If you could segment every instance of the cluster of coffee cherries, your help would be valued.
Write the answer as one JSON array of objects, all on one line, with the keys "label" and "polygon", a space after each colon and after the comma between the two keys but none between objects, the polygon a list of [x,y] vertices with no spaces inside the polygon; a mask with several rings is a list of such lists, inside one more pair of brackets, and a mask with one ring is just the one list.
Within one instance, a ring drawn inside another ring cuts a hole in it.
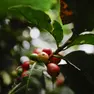
[{"label": "cluster of coffee cherries", "polygon": [[47,71],[47,72],[52,78],[56,78],[60,72],[60,68],[59,68],[58,64],[61,60],[61,57],[60,59],[58,55],[54,55],[51,49],[47,48],[41,49],[38,48],[34,49],[34,51],[28,56],[30,57],[25,57],[25,56],[20,58],[20,60],[22,64],[19,66],[18,66],[16,70],[18,75],[19,75],[21,79],[22,79],[29,76],[29,72],[30,66],[36,62],[37,60],[37,63],[42,62],[46,65]]},{"label": "cluster of coffee cherries", "polygon": [[[34,53],[33,54],[31,54],[31,57],[32,57],[32,55],[36,55],[37,58],[37,60],[44,62],[47,67],[47,71],[50,76],[55,77],[59,74],[60,71],[60,68],[59,68],[58,64],[60,62],[61,59],[60,58],[58,58],[58,56],[55,55],[54,56],[52,50],[48,48],[45,48],[39,51],[38,49],[34,50]],[[31,59],[32,59],[32,58]]]}]

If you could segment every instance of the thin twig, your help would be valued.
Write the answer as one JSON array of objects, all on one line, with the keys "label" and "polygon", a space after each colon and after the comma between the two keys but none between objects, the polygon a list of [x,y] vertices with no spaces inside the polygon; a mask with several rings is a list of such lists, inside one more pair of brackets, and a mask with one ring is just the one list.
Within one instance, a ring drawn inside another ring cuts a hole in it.
[{"label": "thin twig", "polygon": [[30,78],[31,75],[34,68],[36,64],[35,62],[32,66],[31,70],[30,68],[30,73],[27,81],[26,90],[26,94],[28,94],[28,89]]},{"label": "thin twig", "polygon": [[69,61],[65,59],[63,60],[66,60],[68,64],[76,69],[82,73],[86,78],[90,84],[94,86],[94,82],[92,77],[90,76],[92,75],[90,75],[86,72],[81,69]]},{"label": "thin twig", "polygon": [[62,46],[58,47],[58,49],[53,53],[55,54],[57,54],[61,51],[66,49],[63,48],[67,47],[67,45],[71,43],[72,39],[72,37],[70,37]]},{"label": "thin twig", "polygon": [[13,92],[22,84],[20,83],[17,85],[10,91],[9,92],[8,94],[13,94]]},{"label": "thin twig", "polygon": [[19,88],[19,89],[14,92],[16,93],[18,92],[27,86],[25,85]]},{"label": "thin twig", "polygon": [[70,65],[79,71],[81,71],[81,69],[72,63],[66,59],[64,57],[64,60],[68,62],[66,63]]}]

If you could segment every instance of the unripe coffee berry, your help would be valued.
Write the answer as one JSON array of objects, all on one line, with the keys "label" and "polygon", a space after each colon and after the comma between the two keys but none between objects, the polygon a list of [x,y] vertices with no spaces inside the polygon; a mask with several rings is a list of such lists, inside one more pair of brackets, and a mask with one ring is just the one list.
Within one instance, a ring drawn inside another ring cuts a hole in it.
[{"label": "unripe coffee berry", "polygon": [[20,76],[22,74],[23,70],[24,69],[20,66],[19,65],[16,69],[18,75]]},{"label": "unripe coffee berry", "polygon": [[48,54],[44,52],[40,52],[38,55],[38,60],[43,62],[47,63],[49,58]]},{"label": "unripe coffee berry", "polygon": [[12,73],[11,73],[13,77],[17,77],[17,71],[15,70],[13,70]]},{"label": "unripe coffee berry", "polygon": [[38,58],[38,54],[34,53],[30,54],[30,59],[33,60],[37,60]]}]

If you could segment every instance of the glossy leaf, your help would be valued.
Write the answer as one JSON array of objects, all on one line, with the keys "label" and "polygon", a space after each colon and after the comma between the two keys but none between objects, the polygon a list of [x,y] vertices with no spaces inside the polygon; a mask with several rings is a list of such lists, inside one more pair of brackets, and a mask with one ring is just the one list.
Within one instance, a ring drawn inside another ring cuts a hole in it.
[{"label": "glossy leaf", "polygon": [[87,44],[91,44],[94,45],[94,34],[84,34],[86,35],[81,35],[76,38],[70,45],[67,46],[69,47],[75,45]]},{"label": "glossy leaf", "polygon": [[[54,20],[55,20],[60,22],[61,21],[60,17],[60,0],[55,0],[57,1],[53,0],[53,2],[54,2],[52,7],[48,12],[47,10],[47,15],[48,13],[51,18],[52,23]],[[61,23],[62,23],[63,22],[61,22]]]},{"label": "glossy leaf", "polygon": [[46,11],[50,9],[52,4],[52,0],[41,0],[41,3],[40,0],[2,0],[4,1],[0,2],[0,17],[3,17],[6,13],[8,9],[9,8],[13,6],[22,5],[29,5],[36,9],[37,9],[41,10]]},{"label": "glossy leaf", "polygon": [[51,34],[52,34],[55,39],[57,46],[59,46],[59,43],[62,41],[63,37],[63,30],[60,24],[56,21],[54,21],[53,28],[54,28]]},{"label": "glossy leaf", "polygon": [[72,52],[66,55],[65,58],[66,58],[71,62],[73,62],[71,63],[75,65],[75,66],[80,68],[80,70],[82,73],[87,79],[91,85],[94,85],[94,77],[93,73],[94,63],[93,64],[94,60],[94,57],[93,59],[94,55],[92,54],[87,54],[83,51],[75,51],[73,52]]},{"label": "glossy leaf", "polygon": [[53,28],[51,28],[50,20],[49,16],[42,11],[38,10],[36,10],[32,8],[29,6],[15,6],[17,7],[12,7],[10,10],[10,14],[14,15],[13,16],[17,15],[21,15],[28,21],[32,24],[37,26],[42,29],[44,29],[49,31]]},{"label": "glossy leaf", "polygon": [[68,63],[68,64],[61,66],[61,71],[64,75],[66,78],[67,76],[66,81],[65,83],[69,85],[72,90],[75,91],[75,94],[90,94],[88,93],[92,94],[94,85],[94,75],[93,73],[94,65],[93,61],[94,63],[94,55],[92,54],[87,54],[83,51],[76,51],[72,52],[63,57],[64,58],[66,58],[69,62],[70,60],[71,64]]}]

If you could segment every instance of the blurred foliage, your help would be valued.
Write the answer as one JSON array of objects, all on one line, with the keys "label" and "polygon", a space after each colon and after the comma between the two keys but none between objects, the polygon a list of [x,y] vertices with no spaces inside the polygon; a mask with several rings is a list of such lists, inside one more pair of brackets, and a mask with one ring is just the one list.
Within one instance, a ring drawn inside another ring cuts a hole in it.
[{"label": "blurred foliage", "polygon": [[33,8],[45,11],[49,10],[51,7],[53,2],[49,0],[50,1],[46,0],[42,0],[42,4],[40,1],[41,0],[35,0],[37,1],[33,0],[29,0],[27,1],[23,0],[19,1],[19,0],[14,1],[10,0],[5,0],[1,2],[0,5],[1,6],[0,11],[0,17],[1,17],[5,16],[9,8],[13,6],[26,5],[32,6]]},{"label": "blurred foliage", "polygon": [[[22,15],[25,19],[31,23],[31,26],[33,24],[35,26],[39,27],[41,29],[45,29],[49,31],[51,31],[52,28],[50,22],[51,22],[49,16],[47,15],[43,12],[39,10],[35,10],[31,8],[33,7],[27,6],[15,6],[17,7],[13,7],[9,9],[10,13],[10,14],[15,15],[15,13],[18,17],[18,15]],[[38,15],[38,16],[37,17],[37,15]],[[44,23],[45,23],[45,24],[44,25]]]},{"label": "blurred foliage", "polygon": [[[74,35],[76,35],[80,34],[80,33],[85,31],[86,30],[91,31],[94,27],[94,20],[93,15],[94,17],[94,11],[93,0],[82,0],[84,1],[73,0],[72,2],[68,0],[60,0],[62,5],[61,9],[63,8],[64,10],[63,6],[65,6],[65,11],[66,11],[67,11],[68,15],[66,15],[66,12],[65,13],[65,15],[64,16],[67,17],[67,22],[68,21],[75,23],[74,24],[74,31],[73,29]],[[62,11],[61,14],[62,17],[63,15],[62,14],[64,13],[62,13],[64,11],[60,10]],[[61,19],[65,21],[66,21],[66,20],[63,19],[63,18]]]}]

